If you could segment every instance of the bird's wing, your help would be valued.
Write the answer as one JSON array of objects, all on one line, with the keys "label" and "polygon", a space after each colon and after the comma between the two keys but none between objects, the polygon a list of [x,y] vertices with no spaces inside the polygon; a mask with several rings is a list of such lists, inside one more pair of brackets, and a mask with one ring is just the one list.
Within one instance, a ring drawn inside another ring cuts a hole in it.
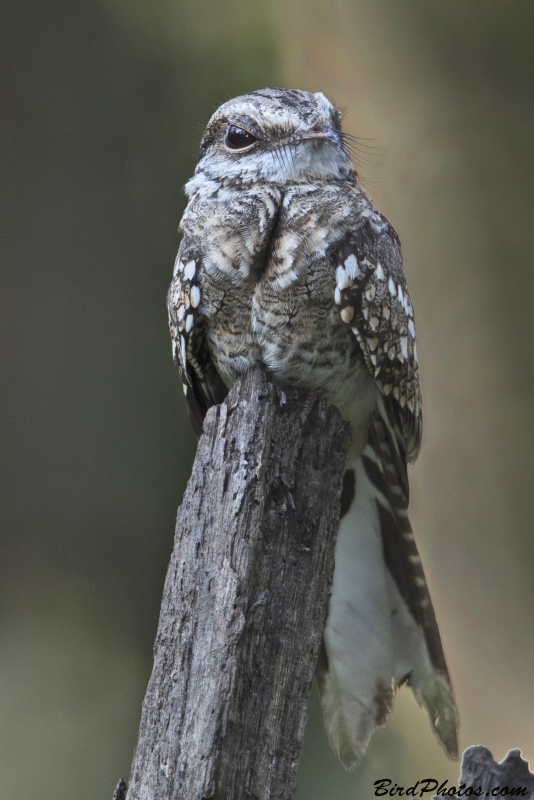
[{"label": "bird's wing", "polygon": [[422,415],[413,309],[405,281],[400,243],[394,230],[385,219],[375,214],[372,221],[366,219],[361,226],[347,234],[334,253],[336,264],[336,282],[335,299],[340,309],[342,319],[350,326],[360,346],[364,361],[385,399],[384,403],[392,423],[398,427],[398,439],[403,445],[408,461],[413,463],[419,451],[422,429]]},{"label": "bird's wing", "polygon": [[386,722],[393,705],[394,688],[408,681],[418,700],[427,708],[432,726],[449,756],[456,756],[457,715],[435,615],[407,513],[408,497],[407,461],[416,459],[421,439],[421,406],[412,305],[406,289],[399,240],[390,225],[377,214],[344,238],[334,252],[336,271],[335,299],[342,318],[355,334],[365,362],[380,391],[376,409],[370,418],[368,443],[361,457],[348,465],[336,554],[336,568],[328,621],[325,633],[325,656],[318,672],[326,724],[334,748],[347,766],[354,764],[365,749],[373,729]]},{"label": "bird's wing", "polygon": [[173,357],[178,366],[193,428],[199,437],[202,432],[204,416],[209,407],[222,402],[228,392],[212,361],[205,339],[202,312],[202,292],[200,278],[202,257],[199,248],[185,235],[177,253],[172,281],[168,295],[168,309],[172,343]]}]

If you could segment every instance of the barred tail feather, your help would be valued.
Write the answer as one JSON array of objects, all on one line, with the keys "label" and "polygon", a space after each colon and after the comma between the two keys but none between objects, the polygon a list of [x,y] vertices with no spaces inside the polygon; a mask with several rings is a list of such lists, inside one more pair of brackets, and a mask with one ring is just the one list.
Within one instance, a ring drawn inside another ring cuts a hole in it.
[{"label": "barred tail feather", "polygon": [[414,618],[400,595],[394,579],[389,575],[389,588],[393,623],[395,663],[396,661],[395,682],[396,689],[405,682],[411,687],[417,702],[427,710],[431,726],[448,756],[452,758],[458,758],[457,736],[458,716],[447,671],[433,664],[423,628]]},{"label": "barred tail feather", "polygon": [[406,512],[402,487],[396,497],[387,477],[387,465],[382,457],[388,432],[378,430],[383,442],[372,436],[361,457],[347,465],[341,520],[336,548],[336,564],[328,618],[324,636],[324,650],[318,666],[317,674],[326,728],[332,747],[344,765],[349,768],[355,765],[366,749],[373,731],[386,723],[393,708],[395,690],[406,681],[410,685],[419,703],[426,707],[433,729],[449,756],[456,757],[457,715],[433,610]]},{"label": "barred tail feather", "polygon": [[458,717],[451,686],[448,679],[436,670],[432,669],[425,674],[415,675],[412,685],[413,692],[419,704],[424,706],[427,710],[432,728],[448,756],[454,759],[458,759],[458,746],[457,739]]}]

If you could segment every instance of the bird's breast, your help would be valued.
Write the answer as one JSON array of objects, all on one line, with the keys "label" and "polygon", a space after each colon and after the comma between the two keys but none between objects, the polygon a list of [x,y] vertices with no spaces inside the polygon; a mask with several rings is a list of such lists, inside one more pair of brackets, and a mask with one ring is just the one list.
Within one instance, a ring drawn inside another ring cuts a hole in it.
[{"label": "bird's breast", "polygon": [[224,202],[206,223],[203,242],[202,305],[208,344],[211,354],[227,386],[259,359],[283,382],[328,393],[333,399],[362,366],[358,345],[348,326],[343,323],[334,301],[335,273],[331,252],[332,248],[343,236],[354,215],[354,193],[335,187],[306,186],[287,189],[282,193],[256,191],[254,195],[240,198],[238,215],[235,203],[226,208]]},{"label": "bird's breast", "polygon": [[264,265],[283,196],[281,188],[274,185],[251,184],[246,190],[224,185],[217,189],[199,193],[189,204],[182,219],[181,228],[191,239],[197,241],[202,254],[202,268],[205,278],[219,284],[225,281],[248,289],[257,279]]}]

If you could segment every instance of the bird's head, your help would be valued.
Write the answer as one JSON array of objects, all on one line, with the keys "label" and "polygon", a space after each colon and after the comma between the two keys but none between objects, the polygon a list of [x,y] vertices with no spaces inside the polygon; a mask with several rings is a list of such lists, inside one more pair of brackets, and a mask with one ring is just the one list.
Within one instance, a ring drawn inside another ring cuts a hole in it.
[{"label": "bird's head", "polygon": [[341,112],[320,92],[313,94],[303,91],[268,88],[237,97],[223,104],[210,119],[202,140],[196,175],[216,181],[232,178],[246,182],[260,180],[281,183],[348,178],[355,175],[347,149],[345,135],[341,130]]}]

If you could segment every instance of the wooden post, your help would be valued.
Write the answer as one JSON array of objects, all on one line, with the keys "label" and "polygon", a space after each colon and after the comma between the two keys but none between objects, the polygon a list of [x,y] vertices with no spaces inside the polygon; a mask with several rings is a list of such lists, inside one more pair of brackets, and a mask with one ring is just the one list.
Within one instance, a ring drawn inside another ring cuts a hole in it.
[{"label": "wooden post", "polygon": [[[413,800],[437,789],[440,794],[433,796],[432,800],[439,800],[445,796],[470,797],[520,797],[524,800],[534,800],[534,776],[529,769],[529,762],[521,758],[521,749],[511,749],[501,762],[497,763],[488,748],[482,745],[476,745],[466,749],[463,754],[459,783],[456,787],[448,786],[446,781],[440,788],[436,779],[426,779],[417,786],[417,792]],[[456,794],[448,793],[454,789]]]},{"label": "wooden post", "polygon": [[[306,717],[306,707],[321,644],[333,571],[342,478],[350,434],[337,409],[318,400],[310,407],[294,390],[285,394],[271,385],[261,367],[256,367],[234,386],[223,404],[208,411],[192,474],[177,519],[175,543],[165,585],[151,677],[145,698],[127,800],[288,800],[293,797]],[[124,796],[125,785],[118,784],[116,796]]]}]

